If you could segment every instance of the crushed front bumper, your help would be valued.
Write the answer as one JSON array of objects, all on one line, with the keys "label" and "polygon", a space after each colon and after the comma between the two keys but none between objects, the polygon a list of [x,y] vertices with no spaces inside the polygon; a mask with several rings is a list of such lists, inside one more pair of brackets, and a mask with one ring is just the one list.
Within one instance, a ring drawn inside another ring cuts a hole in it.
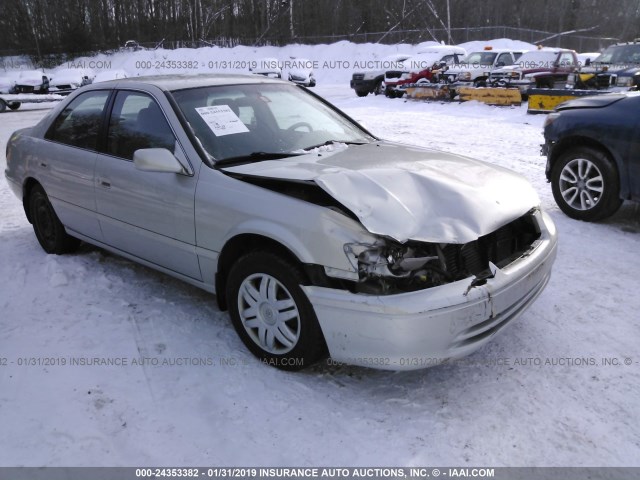
[{"label": "crushed front bumper", "polygon": [[549,280],[557,248],[557,235],[552,220],[545,214],[538,212],[536,216],[541,229],[541,236],[527,253],[502,269],[496,269],[495,276],[482,285],[471,286],[472,278],[425,290],[388,296],[356,294],[341,290],[312,286],[302,286],[313,305],[332,359],[337,362],[390,370],[411,370],[437,365],[447,360],[465,356],[480,348],[523,312],[540,294]]}]

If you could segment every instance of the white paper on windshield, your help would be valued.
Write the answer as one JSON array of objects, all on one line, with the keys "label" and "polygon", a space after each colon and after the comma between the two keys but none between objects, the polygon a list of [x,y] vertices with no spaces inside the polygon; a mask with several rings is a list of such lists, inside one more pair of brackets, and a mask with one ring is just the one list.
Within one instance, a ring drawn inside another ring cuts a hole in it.
[{"label": "white paper on windshield", "polygon": [[195,109],[203,119],[207,125],[216,136],[221,136],[233,134],[250,132],[244,124],[228,105],[215,105],[217,106],[200,107]]}]

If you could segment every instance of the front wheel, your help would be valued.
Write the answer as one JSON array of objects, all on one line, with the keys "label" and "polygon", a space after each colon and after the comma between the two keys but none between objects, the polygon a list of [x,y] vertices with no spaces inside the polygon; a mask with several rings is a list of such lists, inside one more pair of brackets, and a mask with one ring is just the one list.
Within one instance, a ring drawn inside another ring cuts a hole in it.
[{"label": "front wheel", "polygon": [[21,104],[20,102],[13,102],[8,104],[9,109],[14,110],[16,110],[20,108]]},{"label": "front wheel", "polygon": [[376,95],[384,94],[385,92],[385,86],[383,81],[382,80],[378,80],[375,85],[373,93]]},{"label": "front wheel", "polygon": [[29,198],[29,211],[35,234],[42,248],[49,254],[60,254],[72,252],[77,249],[80,244],[80,240],[68,235],[56,214],[46,194],[40,185],[36,185],[31,190]]},{"label": "front wheel", "polygon": [[229,273],[226,294],[231,318],[236,331],[247,348],[257,357],[268,364],[284,370],[299,370],[309,366],[326,355],[326,345],[313,308],[300,286],[304,281],[304,275],[298,267],[285,259],[265,251],[256,251],[243,256],[234,264]]},{"label": "front wheel", "polygon": [[620,187],[618,174],[611,160],[601,151],[586,147],[579,147],[571,150],[562,155],[553,167],[551,180],[554,199],[562,211],[571,218],[587,221],[596,221],[612,215],[618,210],[623,201],[619,197]]},{"label": "front wheel", "polygon": [[356,90],[356,93],[358,97],[365,97],[367,96],[369,92],[365,90]]}]

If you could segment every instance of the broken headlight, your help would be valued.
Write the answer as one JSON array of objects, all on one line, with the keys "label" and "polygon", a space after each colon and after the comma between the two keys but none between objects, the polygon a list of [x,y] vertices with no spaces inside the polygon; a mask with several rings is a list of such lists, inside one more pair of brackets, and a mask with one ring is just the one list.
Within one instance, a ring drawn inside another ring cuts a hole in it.
[{"label": "broken headlight", "polygon": [[359,291],[370,293],[389,293],[395,291],[409,291],[422,289],[444,284],[451,280],[446,272],[446,265],[444,256],[439,246],[435,244],[404,245],[388,243],[381,241],[374,244],[365,244],[359,243],[345,244],[344,249],[346,255],[353,267],[357,270],[359,278],[358,287]]}]

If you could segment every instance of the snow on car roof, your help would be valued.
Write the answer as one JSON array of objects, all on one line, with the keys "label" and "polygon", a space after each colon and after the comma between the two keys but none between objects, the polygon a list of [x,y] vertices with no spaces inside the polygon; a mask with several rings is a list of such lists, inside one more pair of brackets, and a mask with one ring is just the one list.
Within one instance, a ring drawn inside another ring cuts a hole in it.
[{"label": "snow on car roof", "polygon": [[19,77],[21,79],[36,79],[41,80],[43,75],[46,75],[42,72],[37,70],[28,70],[24,71],[21,71]]},{"label": "snow on car roof", "polygon": [[555,60],[556,56],[561,52],[570,52],[570,50],[554,49],[539,49],[541,50],[530,51],[523,54],[518,60],[519,63],[527,62],[531,62],[546,61]]},{"label": "snow on car roof", "polygon": [[54,81],[58,82],[73,81],[81,81],[84,76],[87,76],[91,78],[95,76],[92,70],[85,69],[61,69],[63,70],[56,71],[52,73],[52,77]]},{"label": "snow on car roof", "polygon": [[430,53],[438,53],[442,55],[451,54],[462,54],[462,55],[466,54],[466,50],[461,47],[446,45],[434,45],[432,46],[425,47],[418,50],[417,55],[420,55]]}]

